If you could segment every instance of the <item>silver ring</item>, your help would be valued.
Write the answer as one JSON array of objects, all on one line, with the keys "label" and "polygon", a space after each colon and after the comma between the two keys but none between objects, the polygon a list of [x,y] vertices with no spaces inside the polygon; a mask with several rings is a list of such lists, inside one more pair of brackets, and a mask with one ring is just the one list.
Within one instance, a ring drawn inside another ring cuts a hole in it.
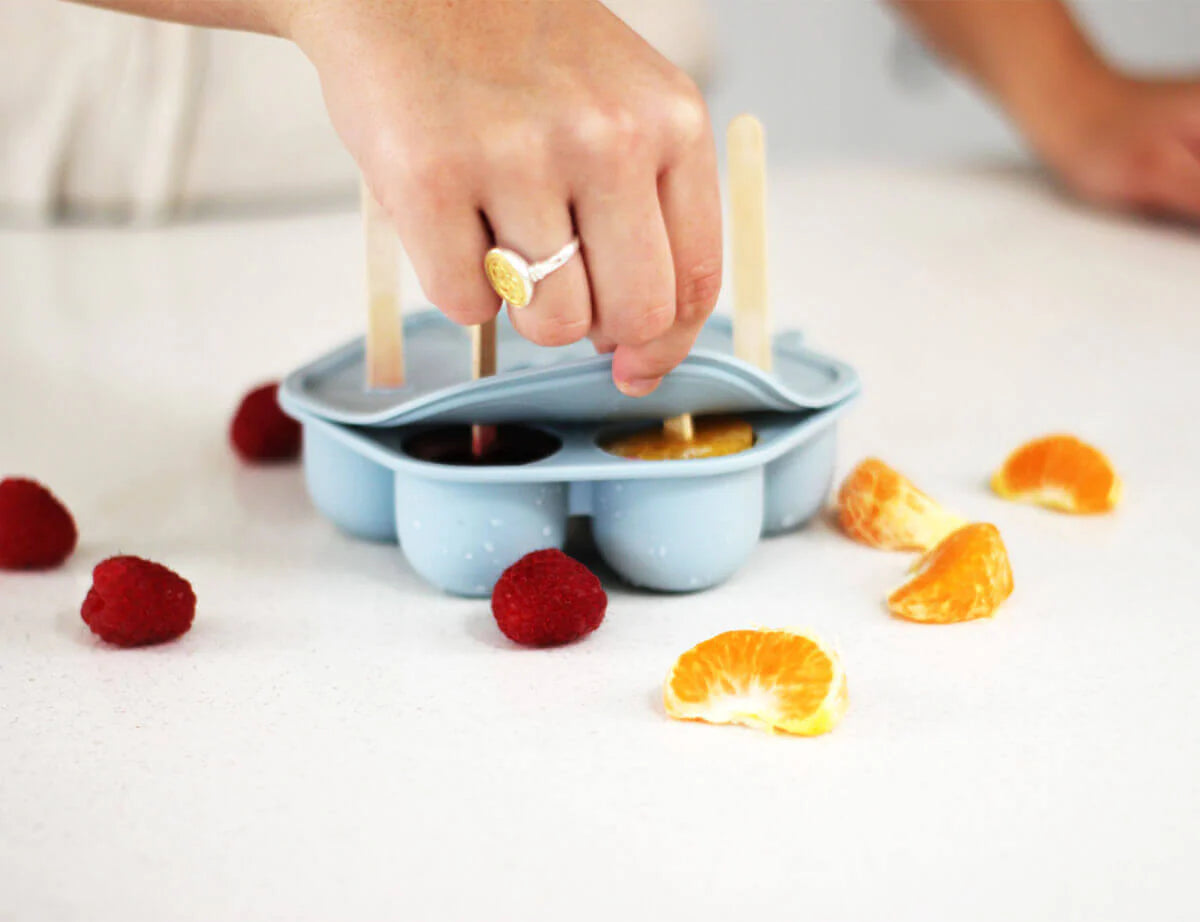
[{"label": "silver ring", "polygon": [[547,259],[532,263],[511,249],[494,247],[487,252],[484,262],[485,273],[490,285],[506,304],[516,308],[526,307],[532,300],[536,284],[568,262],[580,249],[579,237],[574,237],[571,241]]}]

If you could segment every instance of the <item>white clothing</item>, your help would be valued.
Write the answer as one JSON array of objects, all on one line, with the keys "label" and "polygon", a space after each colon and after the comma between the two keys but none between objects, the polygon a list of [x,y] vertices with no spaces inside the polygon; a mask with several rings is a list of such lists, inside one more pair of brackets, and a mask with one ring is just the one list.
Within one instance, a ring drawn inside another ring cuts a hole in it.
[{"label": "white clothing", "polygon": [[[188,211],[234,206],[251,207],[346,195],[355,188],[356,169],[328,123],[315,72],[292,45],[269,37],[167,24],[52,0],[4,0],[0,5],[0,221],[41,222],[63,217],[154,222]],[[703,0],[610,0],[609,6],[680,66],[702,79],[711,65],[711,38]]]}]

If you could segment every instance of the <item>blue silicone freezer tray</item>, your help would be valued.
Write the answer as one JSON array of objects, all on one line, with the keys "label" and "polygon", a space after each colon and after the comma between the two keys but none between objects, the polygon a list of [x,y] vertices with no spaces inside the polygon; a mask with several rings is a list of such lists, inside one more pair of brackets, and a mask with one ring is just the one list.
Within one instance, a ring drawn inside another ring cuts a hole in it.
[{"label": "blue silicone freezer tray", "polygon": [[652,395],[636,399],[623,396],[611,382],[611,357],[596,355],[588,342],[557,348],[539,347],[521,338],[503,316],[498,323],[498,375],[476,381],[470,380],[470,334],[435,311],[425,311],[409,317],[405,324],[407,386],[390,391],[365,388],[363,339],[354,340],[289,375],[280,390],[285,407],[307,415],[355,425],[394,426],[422,422],[467,423],[662,419],[684,412],[699,414],[762,411],[792,412],[830,407],[856,394],[860,384],[853,368],[806,348],[799,333],[782,333],[774,338],[774,368],[770,375],[732,356],[732,325],[724,316],[710,319],[689,356]]},{"label": "blue silicone freezer tray", "polygon": [[[290,375],[280,390],[281,405],[304,426],[306,481],[315,506],[342,528],[363,538],[397,541],[413,568],[428,581],[454,594],[486,596],[503,570],[530,550],[563,545],[570,516],[588,516],[597,548],[611,567],[631,584],[664,591],[693,591],[717,585],[742,566],[760,537],[800,527],[822,508],[833,475],[836,421],[858,392],[858,378],[850,367],[806,349],[798,336],[784,333],[775,340],[775,376],[732,358],[729,322],[715,318],[706,329],[700,346],[649,399],[624,399],[611,383],[610,358],[592,354],[589,346],[544,350],[517,338],[506,325],[500,342],[500,374],[479,382],[466,381],[469,338],[438,315],[424,313],[406,322],[409,385],[394,392],[371,392],[364,387],[362,341],[341,348]],[[597,444],[609,434],[683,412],[734,412],[751,420],[757,439],[752,449],[725,457],[680,461],[639,461],[610,455]],[[469,422],[526,422],[556,438],[560,447],[543,460],[515,466],[452,466],[413,458],[403,448],[409,438],[432,426]]]}]

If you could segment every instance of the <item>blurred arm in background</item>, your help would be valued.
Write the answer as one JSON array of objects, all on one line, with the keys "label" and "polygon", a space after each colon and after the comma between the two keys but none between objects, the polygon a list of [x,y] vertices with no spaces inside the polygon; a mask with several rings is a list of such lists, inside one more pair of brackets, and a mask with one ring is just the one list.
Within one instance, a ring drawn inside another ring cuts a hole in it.
[{"label": "blurred arm in background", "polygon": [[613,379],[626,394],[648,394],[687,353],[715,304],[721,277],[721,218],[715,146],[705,102],[693,81],[596,0],[522,0],[518,2],[435,3],[428,0],[85,0],[91,5],[193,24],[268,32],[293,40],[315,66],[331,120],[374,194],[392,218],[424,291],[435,305],[457,322],[476,325],[494,317],[500,306],[483,273],[484,254],[495,241],[537,261],[555,253],[578,232],[584,252],[539,284],[534,305],[510,312],[517,331],[538,344],[557,347],[590,336],[600,349],[613,352]]},{"label": "blurred arm in background", "polygon": [[1200,80],[1146,80],[1122,72],[1101,57],[1063,4],[1055,0],[892,0],[935,48],[983,86],[1009,115],[1037,154],[1055,171],[1067,187],[1085,199],[1104,206],[1134,209],[1200,219]]}]

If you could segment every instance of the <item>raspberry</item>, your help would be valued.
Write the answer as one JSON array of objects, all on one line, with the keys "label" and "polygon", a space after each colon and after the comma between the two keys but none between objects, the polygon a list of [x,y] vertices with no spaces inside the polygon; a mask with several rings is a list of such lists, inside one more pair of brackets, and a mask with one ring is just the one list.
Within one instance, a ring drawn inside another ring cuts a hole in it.
[{"label": "raspberry", "polygon": [[269,383],[251,391],[242,400],[231,424],[230,437],[233,446],[242,459],[250,463],[294,460],[301,452],[301,424],[284,414],[277,400],[278,383]]},{"label": "raspberry", "polygon": [[58,566],[70,556],[77,543],[77,529],[70,512],[50,491],[36,481],[20,478],[9,478],[0,481],[0,569],[43,569]]},{"label": "raspberry", "polygon": [[94,633],[108,642],[125,648],[163,642],[179,637],[189,629],[194,618],[196,599],[193,589],[187,581],[162,565],[133,556],[116,556],[101,562],[93,570],[93,584],[82,606],[81,616]]},{"label": "raspberry", "polygon": [[569,643],[595,630],[603,620],[608,600],[598,578],[583,565],[555,548],[531,552],[504,571],[495,585],[492,596],[492,611],[500,630],[515,643],[538,648]]}]

